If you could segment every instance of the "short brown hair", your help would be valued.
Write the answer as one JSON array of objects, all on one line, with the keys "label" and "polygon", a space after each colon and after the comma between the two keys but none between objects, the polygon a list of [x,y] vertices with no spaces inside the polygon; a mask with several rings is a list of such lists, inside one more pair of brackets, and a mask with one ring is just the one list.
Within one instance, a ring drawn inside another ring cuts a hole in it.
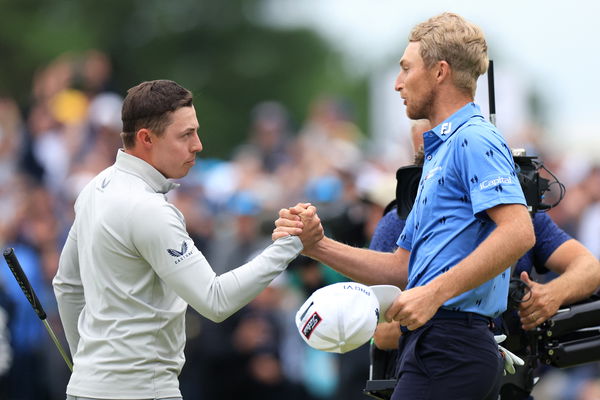
[{"label": "short brown hair", "polygon": [[409,36],[409,42],[420,42],[421,55],[426,67],[431,68],[436,62],[444,60],[451,66],[454,84],[459,88],[474,96],[478,77],[487,71],[488,66],[487,45],[483,32],[478,26],[467,21],[459,15],[447,12],[430,19],[414,27]]},{"label": "short brown hair", "polygon": [[135,146],[135,134],[139,129],[146,128],[158,135],[162,134],[165,128],[170,123],[170,114],[180,108],[192,106],[192,102],[193,98],[192,93],[175,82],[170,80],[155,80],[143,82],[129,89],[123,103],[122,112],[123,131],[121,135],[125,149]]}]

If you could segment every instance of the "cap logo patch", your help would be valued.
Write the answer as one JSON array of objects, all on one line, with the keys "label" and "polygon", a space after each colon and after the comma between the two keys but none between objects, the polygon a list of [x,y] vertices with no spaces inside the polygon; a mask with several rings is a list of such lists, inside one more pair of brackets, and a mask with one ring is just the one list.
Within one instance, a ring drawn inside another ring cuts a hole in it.
[{"label": "cap logo patch", "polygon": [[302,328],[302,333],[306,338],[308,340],[312,334],[315,328],[319,325],[322,320],[322,319],[317,312],[314,312],[309,318]]}]

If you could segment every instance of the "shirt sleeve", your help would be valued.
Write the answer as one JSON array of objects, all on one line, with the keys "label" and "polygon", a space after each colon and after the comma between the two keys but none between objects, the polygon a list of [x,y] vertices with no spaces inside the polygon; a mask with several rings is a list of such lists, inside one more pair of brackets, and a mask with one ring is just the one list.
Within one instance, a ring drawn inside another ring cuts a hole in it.
[{"label": "shirt sleeve", "polygon": [[414,214],[412,210],[408,216],[401,233],[397,241],[397,245],[402,248],[408,250],[409,252],[412,251],[412,243],[414,232]]},{"label": "shirt sleeve", "polygon": [[60,256],[59,261],[59,266],[56,275],[53,280],[53,287],[57,302],[59,313],[72,357],[75,354],[79,340],[78,325],[79,316],[85,304],[84,291],[80,274],[78,255],[75,225],[73,225],[70,230],[69,234]]},{"label": "shirt sleeve", "polygon": [[[247,263],[219,276],[215,273],[206,259],[196,247],[186,231],[183,216],[174,206],[166,203],[157,207],[141,206],[132,224],[132,236],[133,242],[143,258],[148,262],[160,278],[194,309],[204,316],[216,322],[222,321],[248,303],[262,291],[302,250],[302,243],[297,236],[289,236],[277,240],[256,257]],[[152,218],[143,217],[151,214]]]},{"label": "shirt sleeve", "polygon": [[573,238],[556,225],[556,223],[545,213],[536,213],[533,217],[533,224],[536,238],[536,242],[534,246],[531,250],[534,256],[534,265],[538,273],[544,273],[549,272],[545,265],[549,257],[564,243]]},{"label": "shirt sleeve", "polygon": [[509,149],[503,138],[496,132],[479,125],[472,125],[464,128],[459,132],[456,158],[458,169],[457,173],[470,193],[473,215],[481,216],[484,211],[500,204],[521,204],[526,205],[525,199],[515,171],[514,162]]},{"label": "shirt sleeve", "polygon": [[373,250],[385,252],[393,252],[397,247],[397,241],[405,225],[405,220],[399,217],[396,208],[393,208],[381,218],[376,227],[370,242],[369,248]]}]

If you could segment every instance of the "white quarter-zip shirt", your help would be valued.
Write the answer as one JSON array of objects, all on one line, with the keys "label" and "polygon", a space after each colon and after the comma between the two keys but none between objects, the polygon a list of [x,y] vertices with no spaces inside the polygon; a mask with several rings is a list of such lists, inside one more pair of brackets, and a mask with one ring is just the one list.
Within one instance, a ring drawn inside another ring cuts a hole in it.
[{"label": "white quarter-zip shirt", "polygon": [[204,316],[215,321],[222,321],[245,305],[264,289],[302,250],[300,238],[289,236],[276,241],[250,262],[219,276],[215,274],[203,255],[194,245],[186,230],[184,218],[177,208],[166,201],[165,193],[177,186],[145,161],[119,150],[115,164],[102,172],[83,189],[75,204],[76,217],[61,255],[58,270],[53,282],[61,318],[74,363],[74,368],[66,392],[74,396],[117,399],[150,399],[180,396],[178,376],[184,363],[185,323],[184,316],[188,304]]}]

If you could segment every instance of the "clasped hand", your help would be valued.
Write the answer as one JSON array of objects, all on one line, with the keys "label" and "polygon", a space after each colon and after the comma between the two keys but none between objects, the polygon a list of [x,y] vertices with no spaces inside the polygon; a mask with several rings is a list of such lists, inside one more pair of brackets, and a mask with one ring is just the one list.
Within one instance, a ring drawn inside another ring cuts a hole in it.
[{"label": "clasped hand", "polygon": [[298,203],[295,207],[284,208],[279,211],[279,217],[275,222],[275,228],[272,234],[272,239],[275,240],[290,235],[294,235],[298,236],[302,242],[305,251],[313,246],[324,237],[324,232],[316,207],[311,205],[311,203]]}]

